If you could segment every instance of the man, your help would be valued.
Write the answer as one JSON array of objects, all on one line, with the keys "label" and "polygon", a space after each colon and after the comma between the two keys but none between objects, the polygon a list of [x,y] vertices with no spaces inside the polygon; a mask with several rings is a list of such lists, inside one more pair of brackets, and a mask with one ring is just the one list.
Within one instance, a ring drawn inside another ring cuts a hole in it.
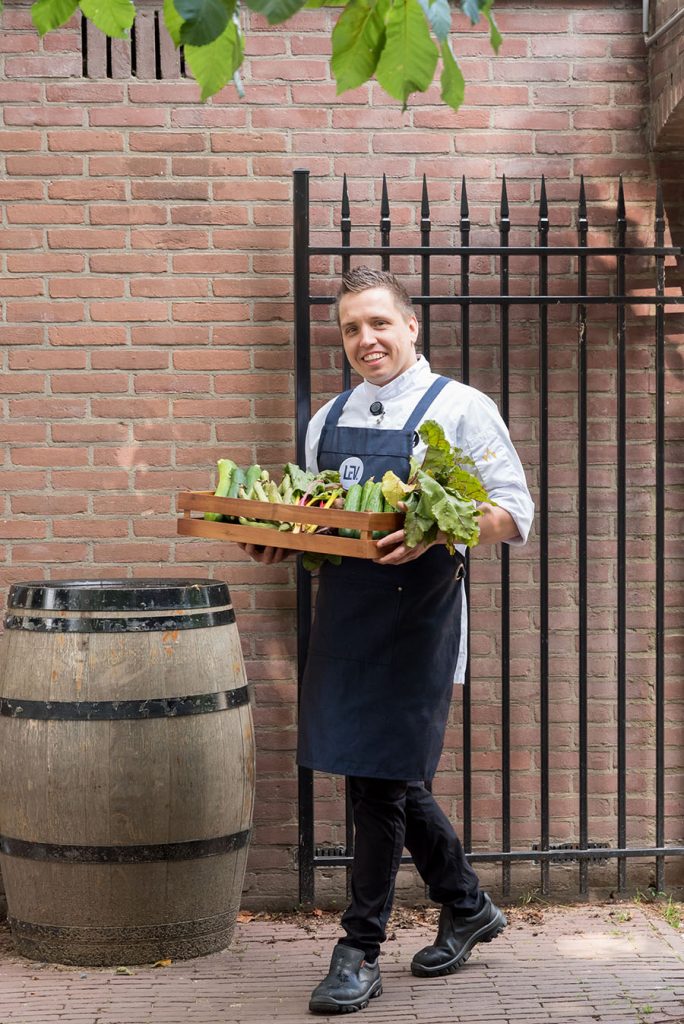
[{"label": "man", "polygon": [[[415,954],[410,968],[417,977],[440,977],[460,968],[477,942],[489,941],[503,930],[507,919],[481,889],[452,826],[424,784],[435,774],[441,753],[454,680],[463,681],[467,614],[463,597],[464,552],[449,555],[442,538],[409,549],[400,530],[378,541],[379,557],[375,561],[347,558],[338,566],[323,564],[300,703],[298,763],[316,770],[345,775],[349,781],[355,828],[351,902],[341,920],[345,933],[334,949],[328,974],[312,993],[309,1010],[328,1014],[362,1009],[383,991],[378,959],[392,905],[395,880],[404,846],[408,849],[432,899],[442,904],[436,941]],[[392,274],[360,266],[344,276],[336,304],[345,355],[363,382],[316,412],[306,434],[307,469],[333,469],[360,482],[391,469],[406,481],[412,454],[420,461],[425,448],[416,430],[424,419],[437,419],[450,441],[471,456],[493,503],[481,505],[479,544],[526,542],[534,511],[519,459],[493,401],[474,389],[432,373],[426,360],[415,352],[419,328],[408,294]],[[255,559],[269,564],[282,560],[286,551],[245,547]]]}]

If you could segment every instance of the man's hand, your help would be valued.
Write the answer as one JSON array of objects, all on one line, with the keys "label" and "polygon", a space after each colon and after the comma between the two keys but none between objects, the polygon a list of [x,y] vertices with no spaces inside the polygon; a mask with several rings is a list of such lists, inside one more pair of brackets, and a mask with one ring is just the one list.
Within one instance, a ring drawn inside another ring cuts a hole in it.
[{"label": "man's hand", "polygon": [[290,549],[286,549],[249,544],[238,543],[238,546],[244,551],[254,560],[263,564],[276,564],[282,561],[292,553]]},{"label": "man's hand", "polygon": [[393,565],[399,565],[419,557],[427,551],[434,543],[444,543],[439,538],[431,543],[421,542],[412,548],[405,545],[405,531],[402,529],[379,539],[377,545],[379,552],[379,557],[372,560],[378,564]]}]

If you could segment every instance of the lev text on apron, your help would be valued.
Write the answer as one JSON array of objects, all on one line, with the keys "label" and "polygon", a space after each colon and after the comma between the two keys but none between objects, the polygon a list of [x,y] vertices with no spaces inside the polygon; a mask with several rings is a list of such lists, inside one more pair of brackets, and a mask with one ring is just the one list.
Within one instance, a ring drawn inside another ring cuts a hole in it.
[{"label": "lev text on apron", "polygon": [[[298,764],[328,773],[423,782],[433,778],[442,750],[460,641],[463,559],[459,553],[451,556],[443,545],[435,545],[420,557],[399,566],[381,565],[366,559],[344,558],[338,567],[327,562],[321,567],[317,599],[300,699]],[[337,426],[350,391],[339,396],[331,407],[322,431],[318,453],[318,469],[348,469],[354,482],[363,483],[372,476],[378,481],[389,468],[407,481],[416,430],[448,378],[439,378],[429,387],[413,411],[403,429],[355,428]]]}]

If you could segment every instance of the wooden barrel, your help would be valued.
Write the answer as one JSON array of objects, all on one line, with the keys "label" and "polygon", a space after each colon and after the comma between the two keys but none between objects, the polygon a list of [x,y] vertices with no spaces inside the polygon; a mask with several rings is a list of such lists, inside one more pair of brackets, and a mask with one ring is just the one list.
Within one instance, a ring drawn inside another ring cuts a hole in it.
[{"label": "wooden barrel", "polygon": [[115,965],[194,957],[224,948],[231,940],[243,885],[253,804],[254,780],[253,728],[241,647],[227,585],[212,580],[115,579],[18,583],[10,589],[0,684],[0,864],[5,883],[12,934],[18,951],[28,958],[79,965]]}]

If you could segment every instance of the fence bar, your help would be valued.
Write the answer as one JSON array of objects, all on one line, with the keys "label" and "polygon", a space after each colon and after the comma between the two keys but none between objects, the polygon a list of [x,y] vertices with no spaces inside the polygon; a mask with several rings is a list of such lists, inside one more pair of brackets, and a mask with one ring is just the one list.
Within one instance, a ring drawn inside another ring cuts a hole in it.
[{"label": "fence bar", "polygon": [[[472,712],[470,658],[470,616],[468,622],[468,654],[463,691],[462,715],[463,748],[462,757],[463,785],[463,845],[466,852],[470,851],[472,846],[472,752],[471,729]],[[461,257],[460,284],[462,297],[468,296],[470,291],[469,271],[470,267],[468,251],[470,232],[469,212],[465,176],[462,180],[460,204],[460,244],[464,251]],[[461,308],[461,380],[468,385],[469,373],[469,359],[470,327],[469,306],[465,303]],[[470,606],[470,571],[471,561],[467,550],[466,555],[466,576],[464,582],[464,594],[466,602]]]},{"label": "fence bar", "polygon": [[[626,429],[626,315],[624,306],[618,305],[617,310],[617,532],[617,770],[617,846],[623,848],[627,846],[626,779],[626,727],[627,705],[626,670]],[[624,248],[626,237],[626,212],[622,179],[620,177],[617,210],[617,245]],[[623,295],[626,287],[626,273],[625,256],[617,255],[617,292]],[[619,858],[617,868],[617,892],[624,893],[627,887],[627,863],[625,858]]]},{"label": "fence bar", "polygon": [[[549,791],[549,579],[548,552],[548,493],[549,489],[548,454],[548,307],[540,304],[539,313],[540,341],[539,348],[539,520],[540,568],[540,733],[541,784],[540,788],[541,816],[541,850],[548,850],[550,838]],[[538,277],[540,294],[546,294],[548,290],[548,258],[544,253],[548,245],[549,223],[545,180],[542,175],[538,227],[539,253]],[[541,862],[541,892],[546,895],[549,891],[548,861],[544,858]]]},{"label": "fence bar", "polygon": [[[343,255],[347,252],[351,255],[408,255],[417,256],[427,251],[432,255],[457,257],[463,255],[477,255],[498,256],[499,246],[434,246],[427,250],[422,246],[388,245],[375,246],[350,246],[344,249],[338,246],[310,246],[310,255]],[[678,247],[626,247],[620,251],[615,246],[596,246],[589,249],[591,256],[598,255],[614,256],[619,253],[629,256],[662,255],[682,256],[682,250]],[[544,255],[544,246],[510,246],[508,255],[517,256]],[[546,253],[553,256],[562,255],[578,256],[579,251],[577,246],[555,246]],[[566,302],[566,297],[562,295],[562,300]]]},{"label": "fence bar", "polygon": [[[634,858],[651,858],[655,855],[660,856],[684,856],[684,847],[664,847],[660,848],[648,847],[623,848],[619,849],[597,847],[584,850],[576,849],[554,849],[545,851],[537,850],[493,851],[469,853],[465,856],[470,863],[497,863],[502,861],[511,863],[528,861],[546,863],[566,863],[573,860],[602,861],[610,859]],[[351,859],[343,855],[327,854],[314,857],[315,864],[330,866],[344,866]],[[412,857],[404,856],[401,861],[402,865],[412,863]]]},{"label": "fence bar", "polygon": [[[413,296],[412,301],[416,304],[430,303],[432,305],[457,305],[466,306],[498,304],[503,306],[514,305],[560,305],[574,305],[580,303],[588,305],[621,305],[645,303],[656,306],[661,305],[684,305],[684,296],[660,296],[652,294],[599,296],[593,295],[563,295],[562,299],[557,295],[545,295],[535,294],[526,296],[514,295],[424,296]],[[335,299],[331,296],[316,296],[311,298],[311,305],[331,304]],[[496,255],[500,254],[497,248]]]},{"label": "fence bar", "polygon": [[[351,228],[350,207],[346,174],[344,174],[343,179],[340,228],[341,240],[342,246],[350,246]],[[351,387],[351,368],[345,352],[343,355],[343,385],[342,390],[345,391]],[[342,256],[342,274],[346,273],[350,268],[350,254],[345,252]]]},{"label": "fence bar", "polygon": [[[578,308],[578,536],[578,653],[579,772],[579,842],[581,849],[588,846],[588,790],[587,757],[588,752],[587,635],[587,566],[588,562],[587,513],[588,414],[587,399],[587,304],[579,303]],[[581,177],[578,213],[578,245],[583,248],[587,246],[588,226],[584,181]],[[583,295],[587,289],[587,255],[579,255],[578,260],[578,292]],[[582,895],[587,892],[588,882],[587,862],[580,859],[579,874],[579,890]]]},{"label": "fence bar", "polygon": [[[656,609],[655,614],[655,695],[656,737],[656,847],[664,847],[665,731],[664,642],[664,601],[665,567],[664,533],[665,523],[664,505],[665,499],[665,337],[664,306],[660,305],[656,309],[655,323],[656,337],[655,367],[656,371],[656,411],[655,508]],[[656,201],[655,232],[656,246],[664,243],[665,225],[662,186],[658,181]],[[657,296],[663,296],[665,291],[665,258],[657,255],[655,289]],[[656,892],[664,891],[664,859],[661,855],[656,857]]]},{"label": "fence bar", "polygon": [[[298,465],[304,466],[306,429],[311,415],[311,385],[309,297],[310,291],[309,248],[309,170],[295,170],[293,178],[294,270],[295,391],[296,411],[296,449]],[[314,901],[314,811],[313,772],[309,769],[298,767],[299,832],[299,901],[304,906],[312,906]],[[297,605],[297,638],[298,702],[300,694],[311,625],[311,579],[298,560],[296,573]]]},{"label": "fence bar", "polygon": [[[510,718],[510,550],[508,544],[501,544],[501,715],[502,829],[502,848],[508,852],[511,847]],[[500,310],[500,336],[501,412],[504,423],[509,424],[509,307],[504,305]],[[500,245],[502,249],[500,260],[500,291],[502,295],[509,295],[509,259],[504,250],[508,245],[511,228],[505,174],[502,181],[500,216]],[[505,897],[511,894],[511,877],[510,862],[504,861],[502,865],[502,890]]]},{"label": "fence bar", "polygon": [[[430,242],[431,222],[426,176],[423,175],[420,228],[421,232],[421,247],[429,247]],[[430,360],[431,321],[430,302],[422,304],[422,349],[426,359]],[[430,274],[430,256],[428,252],[421,256],[421,291],[423,295],[429,298],[431,289]]]}]

